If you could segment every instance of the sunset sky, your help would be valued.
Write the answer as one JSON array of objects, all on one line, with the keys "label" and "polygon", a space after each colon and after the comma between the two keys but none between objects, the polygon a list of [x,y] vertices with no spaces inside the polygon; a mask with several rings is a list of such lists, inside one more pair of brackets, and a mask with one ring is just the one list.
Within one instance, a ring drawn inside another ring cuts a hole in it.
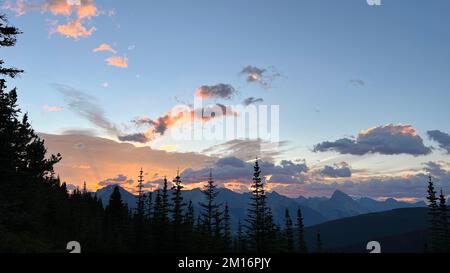
[{"label": "sunset sky", "polygon": [[[239,191],[245,190],[251,179],[253,158],[260,157],[269,189],[291,196],[327,196],[338,188],[354,196],[368,196],[381,199],[391,197],[406,200],[422,199],[425,194],[426,174],[431,173],[440,187],[450,196],[450,2],[446,0],[381,0],[382,6],[369,6],[365,0],[328,1],[324,0],[233,0],[152,1],[82,0],[79,6],[75,0],[1,0],[2,10],[8,15],[10,23],[23,31],[15,47],[1,50],[7,64],[26,70],[22,76],[7,83],[18,88],[20,107],[30,114],[33,127],[46,139],[50,152],[62,152],[63,160],[57,169],[63,180],[74,185],[81,185],[85,179],[92,190],[111,184],[118,184],[133,190],[139,167],[145,168],[148,188],[154,189],[165,175],[173,177],[179,167],[187,187],[199,186],[211,169],[220,184]],[[187,119],[173,114],[175,105],[186,105],[195,121],[206,126],[219,126],[241,114],[244,107],[279,106],[279,141],[263,138],[177,139],[177,129],[189,124]],[[210,118],[204,112],[217,107],[227,112]],[[192,104],[198,98],[203,98],[203,108]]]}]

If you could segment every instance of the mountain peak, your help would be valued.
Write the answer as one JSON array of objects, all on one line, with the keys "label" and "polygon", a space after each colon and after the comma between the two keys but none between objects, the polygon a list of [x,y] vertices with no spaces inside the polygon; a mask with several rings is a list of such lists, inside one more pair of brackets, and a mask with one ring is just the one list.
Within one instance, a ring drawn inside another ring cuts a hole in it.
[{"label": "mountain peak", "polygon": [[353,201],[353,200],[350,196],[343,192],[339,190],[336,190],[331,197],[330,200],[339,201]]}]

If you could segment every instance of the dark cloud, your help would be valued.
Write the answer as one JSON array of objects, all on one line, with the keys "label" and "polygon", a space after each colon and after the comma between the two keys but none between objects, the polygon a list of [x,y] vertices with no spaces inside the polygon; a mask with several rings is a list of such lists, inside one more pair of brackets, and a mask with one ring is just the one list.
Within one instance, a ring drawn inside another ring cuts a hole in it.
[{"label": "dark cloud", "polygon": [[[192,169],[186,169],[181,175],[184,182],[194,182],[205,181],[209,175],[210,170],[212,170],[215,181],[216,180],[220,183],[230,181],[237,181],[245,183],[251,182],[254,161],[247,162],[235,157],[225,157],[218,160],[208,167],[196,170]],[[263,161],[258,161],[261,168],[261,175],[266,176],[272,176],[281,177],[286,180],[289,176],[290,178],[289,182],[299,182],[294,178],[299,176],[300,174],[308,171],[308,167],[303,163],[296,163],[291,161],[283,160],[279,164]]]},{"label": "dark cloud", "polygon": [[430,148],[425,146],[422,139],[411,125],[398,125],[388,124],[390,125],[374,127],[363,132],[359,133],[356,139],[343,138],[333,142],[327,141],[318,144],[314,146],[314,152],[336,151],[342,154],[363,155],[365,154],[376,153],[387,155],[404,154],[408,154],[416,156],[429,154],[432,150]]},{"label": "dark cloud", "polygon": [[96,98],[83,92],[68,86],[59,84],[53,84],[52,86],[59,92],[63,95],[65,101],[68,105],[68,108],[76,114],[86,119],[96,126],[104,130],[110,134],[115,136],[120,135],[120,132],[116,125],[107,119],[105,116],[104,110],[97,104]]},{"label": "dark cloud", "polygon": [[207,154],[211,156],[218,157],[236,157],[244,161],[253,160],[257,157],[265,161],[272,162],[276,158],[282,155],[286,150],[287,141],[276,142],[272,142],[261,139],[235,139],[224,143],[212,146],[207,149],[203,150],[202,153]]},{"label": "dark cloud", "polygon": [[211,98],[231,99],[236,93],[237,92],[235,88],[229,84],[225,84],[222,83],[215,85],[204,85],[198,88],[196,92],[196,96],[206,99]]},{"label": "dark cloud", "polygon": [[276,70],[272,67],[267,68],[259,68],[255,66],[250,65],[246,65],[241,71],[240,74],[246,76],[246,81],[250,83],[257,83],[265,87],[270,87],[272,81],[276,79],[277,77],[281,76],[281,74],[275,71]]},{"label": "dark cloud", "polygon": [[350,82],[349,83],[355,86],[361,87],[365,86],[365,81],[364,81],[360,79],[352,79],[348,81]]},{"label": "dark cloud", "polygon": [[121,141],[125,141],[141,143],[147,143],[149,140],[145,135],[144,133],[133,133],[135,134],[131,134],[119,136],[118,135],[118,139]]},{"label": "dark cloud", "polygon": [[441,131],[437,130],[431,130],[433,131],[428,131],[427,133],[430,139],[435,141],[438,142],[440,148],[445,150],[446,152],[450,154],[450,135]]},{"label": "dark cloud", "polygon": [[75,135],[92,136],[96,136],[97,134],[94,130],[88,129],[67,129],[69,130],[65,130],[60,134],[65,135]]},{"label": "dark cloud", "polygon": [[99,186],[118,185],[126,185],[133,184],[134,182],[134,180],[128,179],[127,176],[126,176],[122,174],[118,174],[117,176],[113,178],[109,178],[98,183]]},{"label": "dark cloud", "polygon": [[349,166],[346,162],[343,162],[339,164],[335,164],[334,166],[326,166],[321,170],[321,174],[326,177],[339,178],[350,177],[352,176],[352,172]]},{"label": "dark cloud", "polygon": [[261,98],[247,97],[249,98],[246,98],[243,102],[244,105],[247,106],[249,105],[263,102],[264,100]]}]

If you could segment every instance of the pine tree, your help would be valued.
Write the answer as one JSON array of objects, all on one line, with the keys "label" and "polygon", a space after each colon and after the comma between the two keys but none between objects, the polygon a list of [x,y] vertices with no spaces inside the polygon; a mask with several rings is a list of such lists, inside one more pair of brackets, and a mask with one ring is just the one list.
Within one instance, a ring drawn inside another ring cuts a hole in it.
[{"label": "pine tree", "polygon": [[161,204],[161,216],[162,224],[167,224],[169,221],[169,214],[170,206],[169,202],[168,183],[166,177],[164,177],[163,184],[162,194],[161,199],[162,203]]},{"label": "pine tree", "polygon": [[297,221],[296,225],[298,240],[297,245],[299,254],[300,253],[307,253],[307,247],[305,239],[305,231],[302,214],[301,209],[302,208],[298,208],[297,213]]},{"label": "pine tree", "polygon": [[286,207],[285,214],[285,227],[284,234],[286,245],[286,250],[289,252],[293,252],[294,250],[294,245],[293,230],[293,226],[291,218],[289,214],[289,211]]},{"label": "pine tree", "polygon": [[235,247],[234,245],[235,252],[240,253],[247,253],[246,240],[243,230],[243,226],[240,219],[238,221],[238,226],[237,235],[235,241]]},{"label": "pine tree", "polygon": [[442,189],[441,189],[439,197],[439,205],[438,209],[439,213],[439,222],[440,236],[439,243],[440,241],[440,246],[439,248],[440,252],[449,252],[450,250],[450,239],[449,224],[448,220],[449,220],[448,208],[446,202],[445,196]]},{"label": "pine tree", "polygon": [[[215,202],[218,192],[214,183],[212,176],[212,171],[210,170],[209,178],[207,183],[202,191],[205,198],[206,202],[199,203],[202,209],[201,215],[203,222],[205,234],[206,237],[212,238],[213,234],[213,224],[216,228],[220,225],[216,220],[216,216],[221,205]],[[214,242],[209,242],[212,244]]]},{"label": "pine tree", "polygon": [[139,252],[143,252],[145,243],[144,241],[146,236],[145,235],[145,222],[144,224],[145,216],[145,201],[146,197],[143,191],[143,172],[142,167],[139,172],[138,179],[138,184],[137,186],[138,190],[138,194],[137,203],[134,219],[135,251]]},{"label": "pine tree", "polygon": [[138,184],[137,186],[138,190],[138,194],[136,210],[136,214],[139,218],[143,219],[145,214],[145,195],[143,191],[143,181],[144,183],[143,176],[143,169],[141,168],[139,172],[138,180]]},{"label": "pine tree", "polygon": [[153,193],[149,191],[146,196],[145,205],[145,215],[148,220],[151,224],[152,220],[153,214]]},{"label": "pine tree", "polygon": [[259,252],[269,252],[273,250],[274,226],[271,211],[266,202],[266,196],[264,188],[264,184],[260,176],[261,172],[258,162],[256,159],[254,169],[251,200],[246,222],[247,222],[247,235],[250,251]]},{"label": "pine tree", "polygon": [[182,191],[183,187],[181,183],[182,182],[178,170],[177,172],[177,176],[173,179],[172,207],[171,211],[172,215],[172,226],[173,230],[172,237],[173,248],[178,251],[183,245],[184,234],[181,233],[184,231],[183,218],[183,208],[187,205],[183,202]]},{"label": "pine tree", "polygon": [[223,238],[224,246],[224,250],[228,252],[231,251],[232,244],[231,225],[230,220],[229,209],[228,204],[225,204],[224,212],[224,216],[223,220],[224,224],[223,230],[224,230]]},{"label": "pine tree", "polygon": [[430,225],[430,249],[432,252],[439,251],[439,214],[436,193],[432,179],[431,175],[429,176],[428,187],[428,191],[427,189],[428,194],[427,198],[429,211],[428,210]]},{"label": "pine tree", "polygon": [[316,253],[322,253],[323,249],[322,241],[321,238],[320,231],[317,232],[316,243]]},{"label": "pine tree", "polygon": [[[10,47],[15,45],[17,40],[16,36],[22,33],[16,28],[8,25],[8,21],[5,15],[1,14],[0,15],[0,47]],[[10,77],[13,78],[19,74],[24,72],[21,70],[14,68],[5,68],[3,67],[4,61],[0,59],[0,75],[5,75]]]},{"label": "pine tree", "polygon": [[110,251],[115,252],[125,252],[129,250],[129,236],[130,236],[128,228],[129,224],[128,207],[122,202],[120,191],[118,186],[115,186],[113,192],[110,197],[108,205],[105,210],[106,216],[106,228],[107,226],[106,237]]}]

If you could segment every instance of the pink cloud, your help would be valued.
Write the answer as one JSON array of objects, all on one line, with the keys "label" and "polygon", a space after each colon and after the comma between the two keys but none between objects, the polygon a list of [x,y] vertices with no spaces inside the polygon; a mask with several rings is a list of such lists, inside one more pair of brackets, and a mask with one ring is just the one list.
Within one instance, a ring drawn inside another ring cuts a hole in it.
[{"label": "pink cloud", "polygon": [[96,48],[92,50],[94,51],[92,52],[97,52],[108,51],[113,53],[116,54],[116,50],[112,48],[113,47],[108,44],[104,43],[103,43]]},{"label": "pink cloud", "polygon": [[118,67],[123,68],[127,68],[128,66],[128,59],[125,57],[115,56],[111,56],[113,57],[110,57],[105,60],[109,65]]}]

